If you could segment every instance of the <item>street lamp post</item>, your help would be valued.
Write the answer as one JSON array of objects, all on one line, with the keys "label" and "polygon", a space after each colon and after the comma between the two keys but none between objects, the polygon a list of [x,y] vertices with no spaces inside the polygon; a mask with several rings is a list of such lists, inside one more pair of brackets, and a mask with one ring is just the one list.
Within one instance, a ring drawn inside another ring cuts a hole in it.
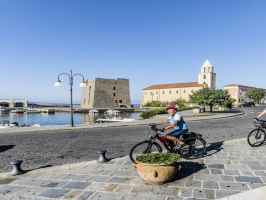
[{"label": "street lamp post", "polygon": [[55,87],[62,87],[62,84],[59,78],[61,76],[59,75],[65,74],[69,76],[70,93],[71,101],[70,107],[71,113],[71,117],[70,121],[71,127],[74,127],[73,118],[73,110],[72,95],[73,78],[75,75],[79,75],[83,77],[83,81],[80,83],[80,87],[86,87],[86,84],[84,80],[84,76],[80,74],[76,74],[72,75],[72,69],[70,72],[70,75],[66,73],[63,73],[59,74],[57,82],[55,83]]}]

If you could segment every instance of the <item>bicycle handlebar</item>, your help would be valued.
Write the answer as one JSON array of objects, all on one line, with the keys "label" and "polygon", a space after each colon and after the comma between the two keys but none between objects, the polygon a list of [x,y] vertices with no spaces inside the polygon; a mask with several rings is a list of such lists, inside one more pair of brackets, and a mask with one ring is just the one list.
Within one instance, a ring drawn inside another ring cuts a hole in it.
[{"label": "bicycle handlebar", "polygon": [[151,124],[149,125],[151,129],[156,131],[157,133],[157,131],[164,132],[164,129],[159,129],[155,126],[158,126],[155,124]]}]

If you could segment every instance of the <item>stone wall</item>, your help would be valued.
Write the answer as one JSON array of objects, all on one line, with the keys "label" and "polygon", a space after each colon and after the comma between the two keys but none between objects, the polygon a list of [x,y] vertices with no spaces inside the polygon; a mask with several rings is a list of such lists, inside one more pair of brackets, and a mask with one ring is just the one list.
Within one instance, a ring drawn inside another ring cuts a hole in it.
[{"label": "stone wall", "polygon": [[111,79],[93,78],[95,79],[86,80],[87,86],[86,88],[83,88],[81,106],[81,108],[116,108],[125,107],[130,108],[131,106],[130,94],[129,89],[129,80],[127,79],[123,79],[119,78],[117,79]]}]

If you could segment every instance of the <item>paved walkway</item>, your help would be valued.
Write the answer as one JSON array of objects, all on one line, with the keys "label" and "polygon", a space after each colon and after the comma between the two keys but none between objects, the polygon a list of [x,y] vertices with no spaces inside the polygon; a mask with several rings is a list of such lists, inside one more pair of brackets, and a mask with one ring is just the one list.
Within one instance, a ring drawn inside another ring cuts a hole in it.
[{"label": "paved walkway", "polygon": [[[209,144],[207,148],[207,155],[201,159],[193,160],[181,160],[181,169],[171,183],[158,186],[150,185],[142,181],[132,162],[126,157],[117,158],[103,164],[93,161],[47,168],[35,170],[19,176],[12,177],[5,173],[0,174],[0,199],[30,199],[34,200],[45,199],[72,199],[81,200],[86,199],[95,200],[102,199],[109,200],[116,199],[141,200],[145,199],[166,200],[217,199],[237,194],[239,194],[229,199],[246,199],[242,197],[254,196],[254,200],[260,198],[253,195],[262,195],[264,199],[266,192],[261,188],[256,190],[252,190],[266,185],[266,146],[262,146],[257,148],[253,148],[248,145],[245,138],[225,142]],[[247,195],[240,194],[245,191],[250,191]]]},{"label": "paved walkway", "polygon": [[[142,120],[138,120],[127,122],[106,123],[92,124],[77,124],[73,127],[70,127],[70,125],[47,126],[35,127],[28,127],[8,128],[0,128],[0,134],[3,133],[24,132],[36,131],[55,130],[62,130],[85,129],[94,128],[113,127],[126,126],[143,125],[153,123],[167,118],[169,114],[160,114],[162,115],[157,115],[149,119]],[[244,112],[237,111],[230,113],[222,113],[216,114],[218,113],[210,114],[193,114],[192,110],[189,110],[185,111],[181,111],[180,113],[186,121],[196,121],[207,120],[223,118],[233,117],[244,114]]]}]

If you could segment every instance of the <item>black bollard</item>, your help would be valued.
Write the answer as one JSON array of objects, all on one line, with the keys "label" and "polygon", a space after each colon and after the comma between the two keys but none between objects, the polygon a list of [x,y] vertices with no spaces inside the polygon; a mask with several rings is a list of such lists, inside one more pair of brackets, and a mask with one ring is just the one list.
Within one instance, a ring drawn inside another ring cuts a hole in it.
[{"label": "black bollard", "polygon": [[104,162],[107,162],[111,159],[107,159],[105,156],[106,151],[107,152],[106,150],[100,150],[96,152],[100,155],[100,156],[98,160],[96,161],[102,163]]},{"label": "black bollard", "polygon": [[13,169],[10,173],[9,171],[9,175],[12,175],[13,176],[25,173],[25,171],[23,171],[20,167],[20,166],[23,161],[21,160],[15,160],[17,161],[13,161],[9,163],[13,166]]}]

